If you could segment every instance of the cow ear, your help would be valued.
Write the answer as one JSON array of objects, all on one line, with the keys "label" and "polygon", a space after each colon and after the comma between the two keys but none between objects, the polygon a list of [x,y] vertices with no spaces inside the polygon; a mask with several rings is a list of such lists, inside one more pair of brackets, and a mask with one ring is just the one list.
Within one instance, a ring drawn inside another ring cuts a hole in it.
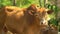
[{"label": "cow ear", "polygon": [[47,12],[48,14],[52,14],[53,12],[53,10],[48,10]]},{"label": "cow ear", "polygon": [[29,9],[29,14],[32,15],[35,13],[34,11],[30,10]]}]

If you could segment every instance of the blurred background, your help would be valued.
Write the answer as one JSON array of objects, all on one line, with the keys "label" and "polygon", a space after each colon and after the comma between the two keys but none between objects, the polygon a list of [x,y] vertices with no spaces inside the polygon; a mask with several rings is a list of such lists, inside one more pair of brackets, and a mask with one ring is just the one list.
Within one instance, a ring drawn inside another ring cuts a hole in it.
[{"label": "blurred background", "polygon": [[57,31],[60,31],[60,0],[0,0],[0,8],[4,6],[16,6],[21,8],[25,8],[32,4],[35,4],[39,6],[40,7],[44,7],[49,9],[54,10],[54,13],[50,15],[49,15],[51,19],[50,22],[50,24],[52,24],[58,27],[59,30]]}]

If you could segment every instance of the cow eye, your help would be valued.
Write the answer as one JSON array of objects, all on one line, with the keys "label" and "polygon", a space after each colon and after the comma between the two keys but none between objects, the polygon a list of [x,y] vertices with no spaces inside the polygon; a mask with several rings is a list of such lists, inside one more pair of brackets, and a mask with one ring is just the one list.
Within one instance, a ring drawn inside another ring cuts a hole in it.
[{"label": "cow eye", "polygon": [[38,5],[37,7],[39,7]]}]

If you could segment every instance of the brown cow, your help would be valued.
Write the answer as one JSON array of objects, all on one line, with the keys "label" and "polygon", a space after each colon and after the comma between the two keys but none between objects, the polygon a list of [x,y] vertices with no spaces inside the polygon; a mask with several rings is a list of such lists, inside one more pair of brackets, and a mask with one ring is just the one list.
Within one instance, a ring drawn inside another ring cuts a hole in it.
[{"label": "brown cow", "polygon": [[[4,18],[5,19],[3,23],[4,24],[5,23],[6,28],[10,31],[17,34],[41,34],[40,31],[40,24],[44,19],[42,18],[47,18],[44,16],[48,15],[46,13],[50,14],[48,13],[50,12],[46,12],[45,9],[43,11],[41,7],[41,9],[37,9],[35,5],[31,5],[31,6],[25,9],[21,9],[17,7],[8,6],[3,8],[5,9],[2,9],[4,13],[3,14],[6,15],[6,18]],[[3,16],[2,18],[3,20]],[[42,10],[42,11],[41,12],[41,10]],[[7,14],[5,14],[5,13],[6,13]],[[1,27],[2,27],[2,26],[1,25]]]}]

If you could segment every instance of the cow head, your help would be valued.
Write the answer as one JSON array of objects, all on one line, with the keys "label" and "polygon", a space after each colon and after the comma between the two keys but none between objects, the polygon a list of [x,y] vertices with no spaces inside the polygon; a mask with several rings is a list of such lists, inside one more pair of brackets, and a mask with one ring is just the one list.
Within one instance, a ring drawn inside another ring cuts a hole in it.
[{"label": "cow head", "polygon": [[33,4],[27,8],[26,14],[29,15],[30,15],[30,18],[32,16],[42,23],[49,22],[46,20],[50,20],[48,18],[48,14],[50,14],[54,11],[44,8],[37,8],[37,6]]},{"label": "cow head", "polygon": [[48,20],[50,20],[49,16],[48,15],[48,14],[52,14],[53,12],[53,10],[51,10],[44,8],[40,8],[36,10],[38,11],[34,14],[36,17],[37,18],[40,20],[41,24],[46,24],[47,26],[48,22],[47,24]]}]

